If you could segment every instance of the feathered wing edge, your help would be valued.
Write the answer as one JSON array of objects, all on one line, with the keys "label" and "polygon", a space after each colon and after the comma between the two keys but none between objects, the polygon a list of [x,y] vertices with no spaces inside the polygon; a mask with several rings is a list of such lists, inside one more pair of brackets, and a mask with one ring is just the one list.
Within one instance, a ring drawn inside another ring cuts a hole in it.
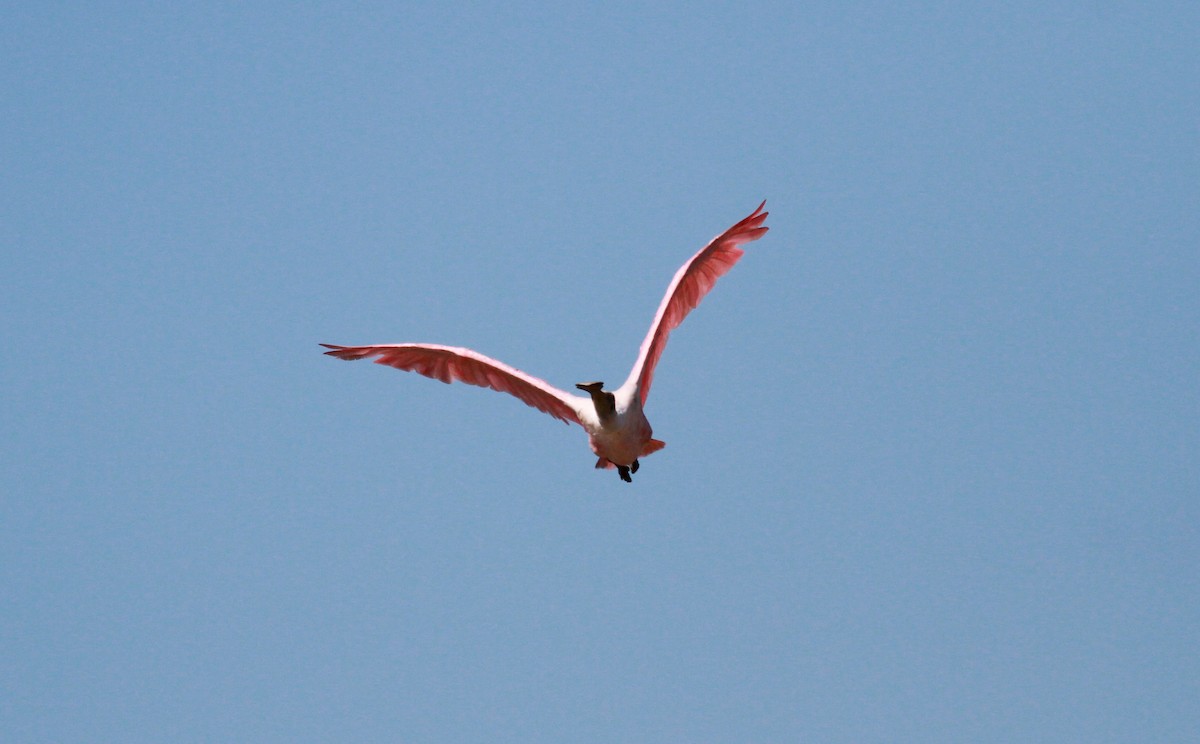
[{"label": "feathered wing edge", "polygon": [[716,237],[684,264],[676,273],[666,292],[648,332],[640,348],[638,357],[622,390],[636,385],[640,401],[644,405],[648,396],[656,366],[666,345],[669,335],[712,288],[719,277],[726,273],[744,255],[741,245],[759,238],[769,230],[762,224],[770,213],[763,211],[765,199],[754,212]]},{"label": "feathered wing edge", "polygon": [[567,423],[580,423],[574,395],[558,389],[544,381],[470,349],[430,344],[396,344],[346,347],[328,344],[320,344],[330,350],[325,354],[344,360],[353,360],[375,357],[375,363],[390,366],[403,371],[411,371],[448,384],[456,381],[487,388],[512,395],[528,405]]}]

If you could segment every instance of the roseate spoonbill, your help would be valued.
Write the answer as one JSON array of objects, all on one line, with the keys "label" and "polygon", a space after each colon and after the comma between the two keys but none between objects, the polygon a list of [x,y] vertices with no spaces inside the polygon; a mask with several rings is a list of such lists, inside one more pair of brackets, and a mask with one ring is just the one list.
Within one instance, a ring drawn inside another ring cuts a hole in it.
[{"label": "roseate spoonbill", "polygon": [[614,391],[603,390],[603,382],[578,383],[575,387],[587,393],[588,397],[571,394],[506,364],[466,348],[414,343],[362,346],[321,345],[331,350],[324,353],[347,361],[375,357],[375,362],[449,383],[455,380],[511,394],[529,405],[563,421],[579,423],[588,434],[591,449],[598,457],[596,468],[616,468],[621,479],[628,483],[639,468],[639,459],[665,447],[664,442],[652,438],[651,427],[643,412],[656,367],[670,334],[723,275],[743,256],[741,245],[760,238],[769,229],[762,225],[768,215],[764,201],[754,212],[712,240],[677,271],[659,307],[627,380]]}]

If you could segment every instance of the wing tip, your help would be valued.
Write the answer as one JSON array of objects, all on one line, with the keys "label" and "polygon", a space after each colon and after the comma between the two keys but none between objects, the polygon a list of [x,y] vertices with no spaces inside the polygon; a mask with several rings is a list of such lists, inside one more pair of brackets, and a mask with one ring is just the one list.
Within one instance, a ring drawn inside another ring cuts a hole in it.
[{"label": "wing tip", "polygon": [[362,358],[365,354],[360,353],[356,347],[350,347],[321,343],[319,345],[330,350],[323,354],[344,360],[354,360]]},{"label": "wing tip", "polygon": [[756,240],[769,230],[769,227],[763,225],[770,213],[764,210],[766,200],[764,199],[756,209],[756,210],[740,222],[734,229],[752,236],[750,240]]}]

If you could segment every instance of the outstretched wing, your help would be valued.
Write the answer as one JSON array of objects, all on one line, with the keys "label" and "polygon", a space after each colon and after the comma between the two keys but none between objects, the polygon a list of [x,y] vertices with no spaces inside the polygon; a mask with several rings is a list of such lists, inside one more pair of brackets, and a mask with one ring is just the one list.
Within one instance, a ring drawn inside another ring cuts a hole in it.
[{"label": "outstretched wing", "polygon": [[568,423],[579,423],[573,395],[558,389],[544,381],[470,349],[429,344],[401,344],[346,347],[327,344],[320,344],[330,350],[326,354],[340,359],[351,360],[375,357],[375,363],[386,365],[405,371],[412,371],[445,383],[459,381],[513,395],[528,405]]},{"label": "outstretched wing", "polygon": [[622,389],[635,385],[642,405],[647,399],[656,366],[666,345],[669,335],[712,288],[718,278],[727,272],[744,255],[740,245],[760,238],[769,229],[761,225],[770,213],[763,211],[765,200],[754,212],[716,237],[678,270],[667,290],[648,333],[641,346],[638,357]]}]

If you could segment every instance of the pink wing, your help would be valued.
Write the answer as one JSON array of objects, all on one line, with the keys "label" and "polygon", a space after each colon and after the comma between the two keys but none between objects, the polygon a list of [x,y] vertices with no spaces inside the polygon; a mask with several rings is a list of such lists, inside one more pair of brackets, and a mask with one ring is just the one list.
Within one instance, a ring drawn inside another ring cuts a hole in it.
[{"label": "pink wing", "polygon": [[769,213],[763,211],[765,200],[753,213],[715,238],[680,268],[674,277],[664,297],[648,333],[643,342],[626,386],[636,382],[642,405],[646,402],[656,366],[666,345],[669,335],[712,288],[718,278],[727,272],[743,255],[740,245],[760,238],[769,228],[762,226]]},{"label": "pink wing", "polygon": [[326,354],[343,360],[353,360],[376,357],[375,362],[406,371],[412,371],[445,383],[459,381],[513,395],[527,404],[565,422],[579,423],[572,395],[556,388],[544,381],[469,349],[428,344],[404,344],[349,347],[321,344],[330,350]]}]

